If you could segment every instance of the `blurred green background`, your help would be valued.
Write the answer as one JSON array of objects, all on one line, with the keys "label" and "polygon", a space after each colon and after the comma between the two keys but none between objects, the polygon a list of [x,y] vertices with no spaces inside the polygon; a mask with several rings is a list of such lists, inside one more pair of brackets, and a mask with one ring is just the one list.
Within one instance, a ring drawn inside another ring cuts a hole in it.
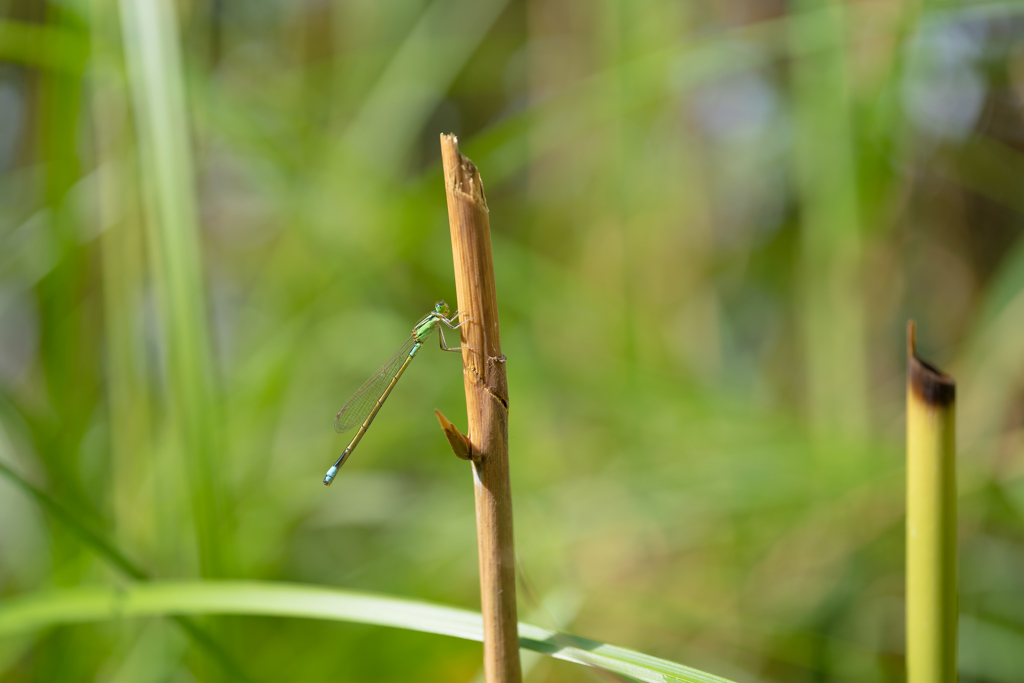
[{"label": "blurred green background", "polygon": [[[331,490],[320,479],[346,443],[331,430],[332,415],[439,298],[455,299],[438,133],[453,131],[481,171],[489,198],[502,334],[511,394],[510,442],[521,618],[678,661],[740,681],[902,681],[904,324],[916,318],[920,352],[957,377],[959,402],[962,681],[1021,681],[1024,656],[1024,2],[549,0],[295,0],[3,0],[0,12],[0,460],[41,487],[156,577],[285,579],[479,607],[470,466],[452,456],[432,409],[466,426],[459,359],[427,345]],[[481,645],[399,630],[311,621],[242,617],[218,620],[225,648],[256,681],[457,681],[478,675]],[[220,676],[174,622],[152,619],[56,628],[0,642],[3,681],[194,681]],[[7,480],[0,479],[0,599],[47,588],[124,582],[118,570]],[[528,681],[604,681],[590,670],[548,659],[531,668]]]}]

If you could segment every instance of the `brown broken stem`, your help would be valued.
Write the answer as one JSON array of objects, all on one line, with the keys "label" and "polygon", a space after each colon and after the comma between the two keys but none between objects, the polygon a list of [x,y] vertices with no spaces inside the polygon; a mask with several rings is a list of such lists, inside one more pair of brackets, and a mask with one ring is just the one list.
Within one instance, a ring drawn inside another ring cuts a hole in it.
[{"label": "brown broken stem", "polygon": [[[459,309],[470,322],[461,328],[469,436],[462,437],[469,448],[474,476],[484,638],[484,669],[487,683],[519,683],[521,679],[517,622],[512,513],[507,437],[508,401],[505,360],[500,347],[497,304],[487,205],[480,176],[474,164],[460,153],[455,135],[441,135],[440,139],[451,234]],[[443,420],[441,424],[458,455],[457,446]]]}]

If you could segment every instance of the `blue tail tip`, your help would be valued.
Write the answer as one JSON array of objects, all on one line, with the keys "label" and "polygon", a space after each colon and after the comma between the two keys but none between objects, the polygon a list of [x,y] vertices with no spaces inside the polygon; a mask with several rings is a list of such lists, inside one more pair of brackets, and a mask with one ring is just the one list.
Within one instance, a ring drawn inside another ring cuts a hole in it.
[{"label": "blue tail tip", "polygon": [[338,470],[338,466],[332,466],[328,471],[325,476],[323,482],[323,486],[330,486]]}]

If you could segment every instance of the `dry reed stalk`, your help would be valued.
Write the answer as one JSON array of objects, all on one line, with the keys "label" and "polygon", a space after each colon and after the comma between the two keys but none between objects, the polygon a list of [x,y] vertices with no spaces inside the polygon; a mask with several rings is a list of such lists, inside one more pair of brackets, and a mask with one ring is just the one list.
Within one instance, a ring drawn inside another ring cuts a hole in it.
[{"label": "dry reed stalk", "polygon": [[438,414],[445,432],[457,455],[471,459],[474,476],[482,609],[484,625],[484,668],[487,683],[518,683],[521,679],[517,625],[512,510],[508,457],[508,399],[505,360],[500,347],[498,314],[487,205],[479,173],[474,164],[460,153],[455,135],[440,135],[459,309],[470,322],[462,328],[463,361],[469,435],[459,439],[451,423]]}]

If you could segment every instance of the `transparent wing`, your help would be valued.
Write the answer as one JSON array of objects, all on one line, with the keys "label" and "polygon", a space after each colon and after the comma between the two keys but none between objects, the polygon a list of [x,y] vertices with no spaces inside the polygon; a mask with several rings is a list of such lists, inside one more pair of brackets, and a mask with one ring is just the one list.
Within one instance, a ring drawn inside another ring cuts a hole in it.
[{"label": "transparent wing", "polygon": [[336,415],[334,425],[336,432],[342,433],[362,424],[370,413],[385,390],[406,360],[415,342],[413,335],[409,337],[373,375],[353,394]]}]

